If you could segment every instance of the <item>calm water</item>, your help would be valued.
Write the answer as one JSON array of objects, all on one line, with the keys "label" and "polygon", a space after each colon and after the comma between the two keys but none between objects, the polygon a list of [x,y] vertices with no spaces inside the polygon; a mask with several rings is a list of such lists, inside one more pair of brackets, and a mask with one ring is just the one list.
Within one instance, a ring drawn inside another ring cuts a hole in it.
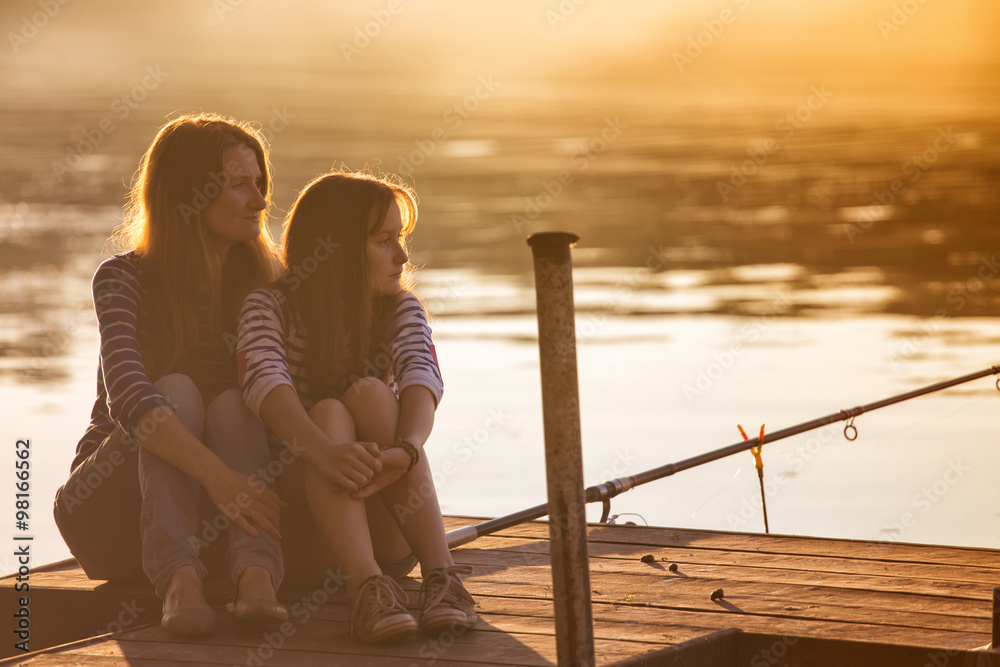
[{"label": "calm water", "polygon": [[[278,221],[300,185],[335,162],[408,173],[422,199],[413,260],[424,266],[417,286],[430,308],[447,390],[429,447],[445,512],[497,516],[545,500],[536,332],[527,233],[544,229],[572,229],[583,238],[574,253],[585,468],[588,484],[647,469],[738,440],[737,427],[777,429],[997,363],[1000,136],[1000,87],[991,71],[966,70],[881,84],[808,71],[752,80],[742,75],[679,77],[662,47],[659,67],[632,68],[629,54],[559,69],[471,62],[431,73],[377,67],[375,47],[368,69],[269,62],[254,78],[227,63],[205,68],[166,59],[167,77],[134,97],[155,58],[130,61],[111,74],[82,82],[59,77],[51,62],[44,81],[8,70],[0,121],[0,389],[11,460],[15,437],[32,438],[32,525],[36,564],[68,556],[51,520],[50,500],[64,477],[94,400],[97,342],[89,285],[138,159],[166,115],[179,109],[217,110],[260,122],[272,136]],[[857,442],[845,442],[838,426],[770,445],[764,453],[771,527],[775,532],[1000,547],[1000,494],[992,472],[1000,463],[995,440],[997,389],[988,379],[861,417]],[[747,453],[657,482],[615,499],[612,511],[649,524],[762,531],[756,473]],[[16,65],[36,69],[53,46],[40,41]],[[0,498],[13,498],[11,479],[2,479]],[[121,95],[135,102],[122,117]],[[115,129],[96,134],[108,118]]]}]

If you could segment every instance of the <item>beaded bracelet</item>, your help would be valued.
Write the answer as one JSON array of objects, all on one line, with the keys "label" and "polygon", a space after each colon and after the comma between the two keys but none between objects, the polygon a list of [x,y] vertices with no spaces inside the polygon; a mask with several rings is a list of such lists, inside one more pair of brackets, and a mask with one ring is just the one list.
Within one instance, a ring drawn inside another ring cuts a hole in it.
[{"label": "beaded bracelet", "polygon": [[395,443],[383,449],[402,448],[406,451],[410,458],[410,464],[407,470],[408,473],[419,462],[419,452],[413,444],[406,440],[398,437],[395,442]]}]

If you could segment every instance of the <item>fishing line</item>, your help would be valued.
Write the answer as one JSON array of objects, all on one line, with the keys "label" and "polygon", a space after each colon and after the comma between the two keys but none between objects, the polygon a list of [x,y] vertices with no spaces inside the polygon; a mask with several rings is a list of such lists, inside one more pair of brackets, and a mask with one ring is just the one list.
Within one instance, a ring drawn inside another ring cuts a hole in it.
[{"label": "fishing line", "polygon": [[[818,418],[764,434],[757,439],[743,441],[641,472],[612,480],[584,489],[584,503],[599,502],[603,503],[602,520],[606,520],[610,513],[611,499],[638,486],[767,444],[838,422],[847,422],[844,432],[846,437],[856,418],[870,412],[985,377],[1000,375],[1000,366],[995,365],[985,369],[848,409],[842,409]],[[548,515],[549,511],[548,504],[544,503],[518,512],[447,532],[449,549],[468,543],[481,536]],[[1000,391],[1000,376],[994,382]]]},{"label": "fishing line", "polygon": [[698,512],[707,504],[713,500],[729,488],[740,474],[742,471],[744,466],[741,464],[736,470],[732,478],[720,488],[717,492],[707,499],[691,514],[689,518],[693,519]]},{"label": "fishing line", "polygon": [[866,440],[875,440],[887,434],[903,432],[907,431],[923,424],[939,421],[952,417],[968,407],[986,402],[988,398],[983,398],[975,402],[966,404],[945,415],[934,417],[929,417],[909,425],[898,428],[884,430],[872,436],[866,436]]}]

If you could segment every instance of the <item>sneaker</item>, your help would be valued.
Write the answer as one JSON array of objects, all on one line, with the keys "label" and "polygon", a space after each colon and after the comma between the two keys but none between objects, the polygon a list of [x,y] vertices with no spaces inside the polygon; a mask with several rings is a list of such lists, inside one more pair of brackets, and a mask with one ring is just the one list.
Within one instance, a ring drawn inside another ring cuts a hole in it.
[{"label": "sneaker", "polygon": [[352,635],[361,641],[368,643],[384,642],[398,639],[416,630],[417,623],[413,616],[407,612],[405,605],[408,601],[407,595],[395,580],[385,575],[375,575],[366,579],[361,586],[351,612],[350,622]]},{"label": "sneaker", "polygon": [[431,571],[424,579],[421,588],[421,612],[419,624],[424,633],[432,634],[460,628],[469,630],[479,618],[474,610],[474,600],[457,575],[462,574],[471,574],[473,568],[468,565],[455,565]]}]

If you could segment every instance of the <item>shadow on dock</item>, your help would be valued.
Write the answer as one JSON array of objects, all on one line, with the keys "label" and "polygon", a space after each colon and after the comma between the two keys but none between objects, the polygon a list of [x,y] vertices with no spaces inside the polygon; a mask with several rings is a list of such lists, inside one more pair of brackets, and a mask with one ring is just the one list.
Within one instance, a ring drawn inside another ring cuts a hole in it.
[{"label": "shadow on dock", "polygon": [[[1000,653],[977,650],[990,643],[992,590],[1000,580],[1000,550],[630,526],[587,526],[595,647],[598,665],[773,666],[827,666],[1000,667]],[[547,523],[533,522],[486,536],[453,551],[456,562],[474,567],[466,582],[476,601],[481,621],[471,630],[415,637],[393,645],[369,646],[350,639],[346,598],[313,590],[282,590],[281,596],[292,612],[289,623],[259,633],[242,629],[220,608],[220,631],[209,640],[181,642],[158,627],[160,605],[150,589],[89,581],[71,560],[31,572],[31,653],[18,655],[0,664],[53,665],[329,665],[423,667],[549,665],[557,663]],[[10,580],[0,590],[4,609],[17,608]],[[419,579],[403,581],[414,609],[418,601]],[[222,587],[208,590],[213,603],[224,605],[226,593]],[[466,517],[445,517],[448,529],[473,522]],[[711,599],[718,589],[724,590],[723,598]]]}]

